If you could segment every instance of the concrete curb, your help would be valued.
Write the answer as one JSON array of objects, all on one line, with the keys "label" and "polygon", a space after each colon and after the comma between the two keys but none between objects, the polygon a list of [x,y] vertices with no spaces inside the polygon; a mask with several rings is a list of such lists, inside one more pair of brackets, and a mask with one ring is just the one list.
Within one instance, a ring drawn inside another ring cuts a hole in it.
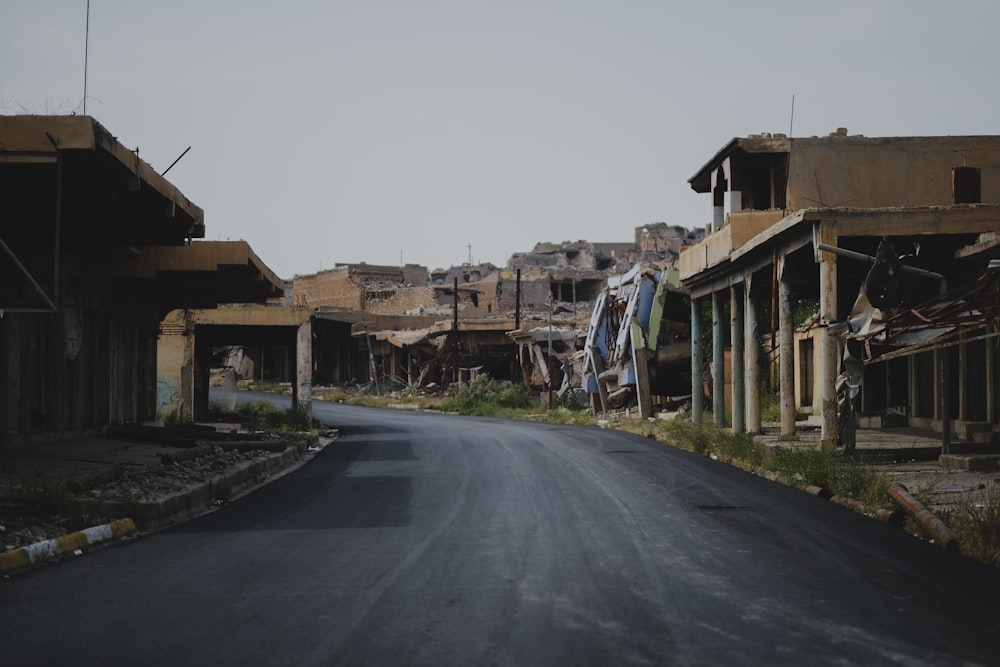
[{"label": "concrete curb", "polygon": [[305,458],[297,446],[290,446],[280,453],[273,453],[262,459],[245,463],[235,470],[180,493],[152,501],[110,501],[92,500],[87,502],[94,506],[93,511],[106,514],[131,516],[145,532],[190,519],[205,513],[220,504],[231,501],[271,479],[288,471]]},{"label": "concrete curb", "polygon": [[111,502],[96,500],[83,502],[92,505],[95,512],[129,517],[79,531],[63,536],[28,545],[0,554],[0,577],[21,571],[47,560],[67,555],[90,546],[138,532],[140,527],[146,532],[184,521],[206,513],[222,502],[226,502],[242,496],[265,483],[283,475],[310,460],[316,451],[291,445],[279,453],[273,453],[263,459],[245,464],[237,469],[191,489],[156,501],[144,502]]},{"label": "concrete curb", "polygon": [[128,535],[136,531],[136,525],[130,517],[104,524],[22,547],[0,554],[0,576],[26,568],[49,559],[61,557],[100,543]]}]

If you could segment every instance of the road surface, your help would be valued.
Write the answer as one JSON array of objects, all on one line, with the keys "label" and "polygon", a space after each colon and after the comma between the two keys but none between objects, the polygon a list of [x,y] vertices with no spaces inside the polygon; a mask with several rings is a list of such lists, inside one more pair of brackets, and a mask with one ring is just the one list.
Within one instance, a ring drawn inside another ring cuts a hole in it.
[{"label": "road surface", "polygon": [[997,572],[806,494],[641,437],[604,430],[343,406],[316,401],[316,416],[342,430],[342,437],[298,471],[195,521],[0,582],[0,665],[338,665],[887,664],[996,664],[1000,655],[995,633],[1000,624],[1000,579]]}]

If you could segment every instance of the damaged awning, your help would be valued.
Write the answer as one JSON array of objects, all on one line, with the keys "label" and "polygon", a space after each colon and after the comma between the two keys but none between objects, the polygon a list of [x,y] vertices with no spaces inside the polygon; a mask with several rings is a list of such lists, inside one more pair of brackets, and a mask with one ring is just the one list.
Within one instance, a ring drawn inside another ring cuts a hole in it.
[{"label": "damaged awning", "polygon": [[[998,331],[972,335],[972,333],[997,322],[1000,315],[1000,273],[996,270],[988,270],[975,284],[923,302],[907,309],[886,320],[882,325],[864,335],[849,334],[849,338],[862,341],[866,347],[865,363],[869,364],[953,346],[961,343],[997,337]],[[871,349],[876,346],[882,348],[885,352],[877,355]]]}]

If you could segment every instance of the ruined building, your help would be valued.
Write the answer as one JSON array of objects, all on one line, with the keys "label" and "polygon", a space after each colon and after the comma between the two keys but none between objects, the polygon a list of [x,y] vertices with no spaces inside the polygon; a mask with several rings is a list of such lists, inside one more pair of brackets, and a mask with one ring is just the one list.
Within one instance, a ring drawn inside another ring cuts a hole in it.
[{"label": "ruined building", "polygon": [[8,463],[15,446],[30,446],[33,438],[95,431],[111,425],[155,419],[161,399],[178,388],[160,379],[156,365],[162,317],[173,309],[208,308],[230,300],[263,302],[280,294],[280,282],[244,242],[197,242],[205,233],[204,211],[90,116],[0,116],[0,295],[0,439],[0,462]]},{"label": "ruined building", "polygon": [[[353,339],[349,345],[326,339],[318,326],[316,360],[319,381],[335,382],[362,381],[383,374],[396,384],[449,381],[485,372],[497,378],[516,380],[534,386],[549,383],[547,354],[537,344],[538,334],[527,334],[547,322],[551,306],[557,329],[559,364],[582,343],[594,303],[610,276],[629,271],[639,261],[653,262],[669,271],[674,269],[679,248],[703,234],[657,222],[635,230],[635,243],[538,243],[531,252],[515,254],[505,270],[490,264],[465,264],[431,272],[419,266],[394,267],[350,264],[292,280],[292,299],[295,305],[315,309],[320,320],[352,326]],[[339,351],[335,355],[327,352],[334,344]],[[555,370],[559,382],[566,375]]]},{"label": "ruined building", "polygon": [[[702,312],[711,311],[711,412],[720,424],[729,400],[734,430],[760,431],[760,388],[767,358],[775,360],[781,396],[781,437],[795,438],[795,407],[811,412],[821,425],[823,445],[850,447],[850,424],[879,425],[891,421],[940,431],[945,450],[951,437],[989,439],[997,424],[996,312],[985,307],[980,286],[995,279],[988,261],[1000,255],[993,232],[1000,227],[1000,136],[868,138],[841,129],[825,137],[791,138],[781,135],[754,135],[729,141],[688,180],[693,190],[710,196],[709,236],[680,254],[680,276],[692,296],[692,364],[701,367]],[[694,414],[700,414],[704,398],[698,372],[692,382]],[[731,350],[731,372],[725,373],[723,348]]]}]

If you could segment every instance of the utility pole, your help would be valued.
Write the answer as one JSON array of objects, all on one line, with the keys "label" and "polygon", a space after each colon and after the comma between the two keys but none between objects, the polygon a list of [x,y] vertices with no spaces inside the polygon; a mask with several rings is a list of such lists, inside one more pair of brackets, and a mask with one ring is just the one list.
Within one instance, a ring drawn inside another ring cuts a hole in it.
[{"label": "utility pole", "polygon": [[521,270],[519,267],[516,271],[515,309],[515,329],[520,330],[520,317],[521,311],[520,307],[521,303]]},{"label": "utility pole", "polygon": [[553,355],[552,338],[552,324],[553,304],[554,300],[550,294],[546,301],[549,309],[548,326],[548,356],[547,360],[548,372],[548,405],[547,409],[550,414],[552,409],[553,378],[552,371],[553,373],[552,359]]}]

